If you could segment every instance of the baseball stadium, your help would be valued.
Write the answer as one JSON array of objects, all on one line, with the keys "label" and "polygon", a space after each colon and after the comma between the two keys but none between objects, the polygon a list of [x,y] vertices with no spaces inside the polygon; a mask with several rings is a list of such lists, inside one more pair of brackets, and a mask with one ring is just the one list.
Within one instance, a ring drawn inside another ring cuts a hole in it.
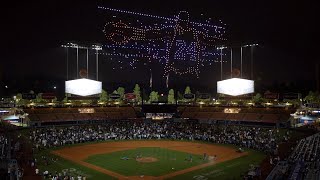
[{"label": "baseball stadium", "polygon": [[[46,11],[47,6],[34,5],[46,17],[53,13],[51,18],[45,18],[47,23],[61,22],[59,29],[47,31],[51,38],[60,42],[52,48],[40,47],[30,59],[37,57],[46,62],[34,65],[40,61],[35,61],[31,68],[26,64],[22,71],[23,81],[7,78],[17,76],[21,72],[9,69],[2,78],[2,69],[0,66],[0,178],[6,180],[36,180],[40,179],[61,180],[106,180],[110,179],[131,180],[242,180],[320,180],[320,99],[319,90],[306,89],[310,86],[270,85],[260,71],[263,58],[269,57],[264,49],[269,45],[262,45],[237,29],[240,23],[232,22],[230,27],[221,20],[213,20],[219,13],[195,7],[182,8],[179,3],[131,3],[102,2],[97,4],[85,3],[80,6],[76,3],[54,4],[50,10]],[[30,75],[43,78],[29,84],[28,71],[32,71]],[[267,68],[271,78],[272,74],[277,74],[276,68]],[[70,30],[81,25],[86,27],[77,31]],[[235,36],[241,36],[240,40],[234,43]],[[24,63],[17,61],[21,69]],[[255,30],[248,33],[258,34]],[[285,76],[283,70],[279,76]],[[237,30],[230,31],[231,26]],[[256,25],[252,22],[250,28]]]}]

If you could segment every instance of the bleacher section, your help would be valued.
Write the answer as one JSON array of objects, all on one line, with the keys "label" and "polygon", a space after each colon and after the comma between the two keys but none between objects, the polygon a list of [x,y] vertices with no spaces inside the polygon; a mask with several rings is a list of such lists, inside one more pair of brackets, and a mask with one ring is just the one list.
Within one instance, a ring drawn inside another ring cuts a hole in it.
[{"label": "bleacher section", "polygon": [[227,115],[226,120],[237,121],[243,121],[243,118],[245,114],[239,113],[236,113],[232,114],[228,114],[228,117]]},{"label": "bleacher section", "polygon": [[287,110],[283,108],[239,108],[241,109],[239,113],[224,113],[224,107],[201,107],[203,108],[197,107],[179,107],[178,110],[181,115],[181,117],[186,118],[197,119],[202,120],[212,120],[235,121],[253,122],[262,123],[266,123],[275,124],[279,122],[284,122],[290,118],[290,114],[295,110]]},{"label": "bleacher section", "polygon": [[320,166],[320,133],[315,134],[299,141],[298,145],[295,148],[293,152],[289,158],[289,161],[294,162],[296,164],[293,169],[295,169],[289,174],[291,174],[290,178],[293,179],[299,179],[299,177],[304,176],[303,180],[304,179],[309,180],[320,180],[320,170],[319,172]]},{"label": "bleacher section", "polygon": [[280,119],[280,114],[263,114],[261,118],[260,119],[261,121],[266,122],[272,122],[270,123],[274,122],[278,122]]},{"label": "bleacher section", "polygon": [[210,116],[211,119],[216,120],[225,120],[228,114],[222,112],[218,113],[219,112],[215,113],[211,113],[213,114]]},{"label": "bleacher section", "polygon": [[[318,133],[313,135],[306,138],[300,140],[289,157],[288,160],[282,163],[282,166],[277,165],[269,175],[267,180],[273,180],[278,179],[275,177],[282,177],[285,173],[289,176],[285,179],[296,180],[320,180],[320,170],[319,172],[320,166],[320,133]],[[281,171],[281,168],[285,166],[287,167],[285,170]]]},{"label": "bleacher section", "polygon": [[46,108],[28,109],[24,109],[25,112],[29,114],[29,117],[30,121],[35,122],[33,121],[42,122],[47,122],[70,121],[92,120],[121,119],[130,119],[137,118],[135,110],[133,107],[95,107],[97,108],[92,108],[94,109],[94,113],[79,113],[79,108]]},{"label": "bleacher section", "polygon": [[245,121],[256,121],[260,119],[262,115],[257,113],[246,113],[243,119]]}]

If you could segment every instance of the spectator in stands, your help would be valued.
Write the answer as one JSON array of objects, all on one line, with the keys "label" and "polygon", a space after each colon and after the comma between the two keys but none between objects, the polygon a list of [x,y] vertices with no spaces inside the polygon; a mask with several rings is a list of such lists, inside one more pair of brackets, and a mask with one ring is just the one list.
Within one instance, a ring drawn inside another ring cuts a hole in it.
[{"label": "spectator in stands", "polygon": [[102,125],[88,126],[75,126],[59,128],[34,129],[30,133],[30,139],[34,142],[36,149],[55,147],[70,144],[81,143],[95,141],[103,141],[112,139],[116,140],[133,139],[157,139],[196,140],[207,141],[216,143],[233,144],[238,146],[260,150],[273,154],[277,154],[277,142],[279,139],[277,131],[272,129],[246,127],[242,126],[222,125],[217,125],[194,123],[182,123],[167,121],[161,122],[152,122],[148,123],[138,122],[113,122]]}]

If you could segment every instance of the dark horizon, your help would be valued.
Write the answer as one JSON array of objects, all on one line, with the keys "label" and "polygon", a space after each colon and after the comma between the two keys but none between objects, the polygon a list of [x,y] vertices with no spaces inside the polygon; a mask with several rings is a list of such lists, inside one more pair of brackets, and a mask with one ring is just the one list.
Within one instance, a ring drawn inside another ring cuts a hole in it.
[{"label": "dark horizon", "polygon": [[[304,92],[316,89],[316,70],[315,66],[318,60],[315,48],[316,20],[316,6],[311,3],[300,3],[292,2],[288,4],[284,2],[272,3],[266,3],[253,1],[241,2],[226,1],[217,3],[210,1],[205,1],[201,3],[179,3],[175,1],[154,1],[150,2],[138,1],[134,2],[128,1],[92,1],[62,2],[14,2],[5,7],[5,16],[3,52],[3,58],[0,68],[1,94],[10,95],[9,93],[31,89],[42,91],[52,91],[51,86],[58,86],[59,91],[62,91],[63,82],[66,78],[65,61],[65,51],[60,46],[63,42],[74,41],[81,43],[105,43],[105,38],[102,29],[106,20],[104,15],[97,7],[97,5],[161,16],[171,17],[181,10],[187,10],[194,20],[200,19],[204,16],[216,20],[220,19],[227,24],[227,44],[259,43],[261,45],[254,51],[254,76],[258,86],[257,90],[273,90],[284,91],[288,90]],[[149,81],[144,72],[127,71],[121,72],[112,69],[107,60],[101,60],[99,78],[105,83],[104,87],[109,91],[118,86],[130,85],[137,83],[144,83],[146,87]],[[205,67],[199,79],[194,79],[187,84],[196,90],[205,89],[214,93],[216,80],[220,80],[220,68],[215,67]],[[224,77],[228,76],[229,71],[226,67],[224,71]],[[186,84],[182,83],[178,88],[183,89]],[[251,70],[247,69],[245,73],[249,76]],[[10,92],[3,87],[9,85]],[[189,79],[189,77],[184,77],[180,80]]]}]

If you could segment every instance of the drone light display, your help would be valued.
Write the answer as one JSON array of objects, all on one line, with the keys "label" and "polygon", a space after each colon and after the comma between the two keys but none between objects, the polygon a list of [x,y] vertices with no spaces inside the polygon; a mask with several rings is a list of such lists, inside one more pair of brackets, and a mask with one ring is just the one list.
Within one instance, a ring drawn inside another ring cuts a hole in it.
[{"label": "drone light display", "polygon": [[146,14],[103,7],[98,8],[108,12],[112,17],[123,16],[127,17],[138,16],[139,18],[134,17],[134,19],[126,18],[119,20],[109,20],[105,25],[103,31],[107,40],[107,44],[102,46],[104,51],[101,54],[110,56],[112,60],[119,61],[121,70],[123,65],[129,65],[133,70],[142,59],[150,63],[156,62],[162,65],[163,71],[163,77],[168,78],[171,73],[178,75],[182,75],[191,74],[199,77],[201,66],[210,65],[215,62],[219,62],[222,51],[217,50],[216,44],[221,44],[225,40],[223,36],[225,33],[225,25],[220,20],[217,24],[213,24],[210,19],[200,22],[195,22],[191,21],[188,12],[184,11],[180,11],[177,15],[171,18]]}]

